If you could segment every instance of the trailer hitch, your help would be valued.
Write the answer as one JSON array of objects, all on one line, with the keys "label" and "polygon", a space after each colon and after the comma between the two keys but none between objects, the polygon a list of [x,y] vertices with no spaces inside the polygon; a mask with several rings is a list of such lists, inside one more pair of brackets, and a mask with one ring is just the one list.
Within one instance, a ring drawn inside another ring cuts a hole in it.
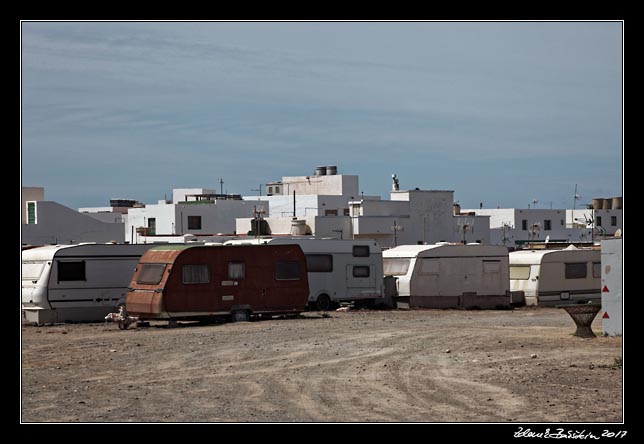
[{"label": "trailer hitch", "polygon": [[110,313],[106,316],[104,320],[118,323],[119,329],[123,330],[127,329],[130,325],[139,321],[139,317],[129,316],[125,310],[125,306],[121,305],[118,313]]}]

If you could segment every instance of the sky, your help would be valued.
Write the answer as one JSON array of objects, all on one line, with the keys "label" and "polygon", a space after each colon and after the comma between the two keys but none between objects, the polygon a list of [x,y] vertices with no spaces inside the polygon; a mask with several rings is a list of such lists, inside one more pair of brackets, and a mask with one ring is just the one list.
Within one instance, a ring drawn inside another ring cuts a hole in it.
[{"label": "sky", "polygon": [[45,187],[45,198],[72,207],[107,206],[110,198],[128,198],[151,204],[170,196],[172,188],[220,188],[220,178],[225,192],[256,196],[259,185],[286,176],[312,175],[316,166],[337,165],[339,174],[359,174],[362,193],[388,198],[394,172],[402,188],[454,190],[454,198],[463,207],[572,208],[575,184],[581,197],[577,206],[594,198],[623,195],[623,24],[619,22],[22,22],[21,29],[21,185]]}]

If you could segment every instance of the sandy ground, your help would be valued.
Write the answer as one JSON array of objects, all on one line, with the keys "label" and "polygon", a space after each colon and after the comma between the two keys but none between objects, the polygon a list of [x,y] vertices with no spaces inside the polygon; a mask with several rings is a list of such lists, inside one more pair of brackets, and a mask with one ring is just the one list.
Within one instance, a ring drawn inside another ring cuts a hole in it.
[{"label": "sandy ground", "polygon": [[[73,324],[22,328],[21,420],[25,422],[477,422],[622,422],[622,376],[622,339],[613,337],[579,338],[572,335],[575,329],[572,319],[562,309],[524,308],[511,311],[480,311],[438,310],[330,312],[330,318],[312,311],[299,318],[207,325],[187,323],[173,329],[160,322],[147,327],[120,331],[115,324]],[[592,326],[596,333],[601,333],[601,312]]]}]

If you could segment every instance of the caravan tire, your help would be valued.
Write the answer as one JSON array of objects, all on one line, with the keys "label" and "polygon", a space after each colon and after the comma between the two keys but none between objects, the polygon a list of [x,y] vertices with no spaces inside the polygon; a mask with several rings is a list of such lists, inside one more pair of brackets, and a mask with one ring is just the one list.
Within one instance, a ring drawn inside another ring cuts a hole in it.
[{"label": "caravan tire", "polygon": [[250,315],[248,311],[246,310],[237,310],[232,312],[231,317],[233,322],[248,322],[250,319]]},{"label": "caravan tire", "polygon": [[318,296],[316,304],[317,309],[320,311],[326,311],[330,310],[331,306],[331,301],[328,295],[324,294],[323,294],[319,296]]}]

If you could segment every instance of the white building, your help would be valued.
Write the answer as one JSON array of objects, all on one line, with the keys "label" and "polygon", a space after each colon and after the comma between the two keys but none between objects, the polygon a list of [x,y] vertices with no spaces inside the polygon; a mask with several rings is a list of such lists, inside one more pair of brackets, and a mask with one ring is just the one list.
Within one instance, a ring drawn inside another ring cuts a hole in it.
[{"label": "white building", "polygon": [[478,216],[482,215],[489,216],[490,224],[490,243],[496,245],[502,245],[518,247],[528,242],[544,242],[547,238],[549,242],[591,242],[593,238],[592,228],[583,226],[573,226],[567,224],[567,209],[525,209],[505,208],[503,209],[464,209],[461,213],[473,213]]},{"label": "white building", "polygon": [[143,208],[131,208],[128,212],[125,227],[125,238],[127,242],[138,243],[143,240],[141,236],[168,236],[190,234],[201,236],[209,236],[221,234],[235,235],[236,231],[236,218],[247,217],[252,217],[254,208],[261,206],[268,210],[269,206],[268,202],[257,200],[243,200],[237,195],[221,195],[212,193],[208,189],[199,188],[197,189],[178,189],[173,191],[173,198],[182,199],[171,203],[163,199],[156,204],[147,205]]},{"label": "white building", "polygon": [[[266,183],[267,196],[250,196],[243,199],[260,199],[270,202],[270,212],[263,214],[271,234],[307,234],[321,237],[377,239],[384,248],[405,244],[433,243],[441,241],[448,241],[490,243],[489,218],[484,216],[453,216],[453,191],[425,190],[391,191],[391,200],[381,200],[380,196],[365,196],[359,192],[359,176],[337,174],[337,166],[317,167],[312,175],[283,177],[281,181]],[[245,218],[237,221],[237,233],[250,232],[253,218]],[[293,222],[293,216],[299,220]]]},{"label": "white building", "polygon": [[398,191],[391,191],[391,200],[381,200],[363,199],[350,202],[350,213],[354,238],[376,238],[383,247],[393,247],[397,245],[432,244],[439,242],[475,242],[486,244],[490,242],[488,217],[469,215],[453,215],[453,191],[449,190],[416,190]]}]

